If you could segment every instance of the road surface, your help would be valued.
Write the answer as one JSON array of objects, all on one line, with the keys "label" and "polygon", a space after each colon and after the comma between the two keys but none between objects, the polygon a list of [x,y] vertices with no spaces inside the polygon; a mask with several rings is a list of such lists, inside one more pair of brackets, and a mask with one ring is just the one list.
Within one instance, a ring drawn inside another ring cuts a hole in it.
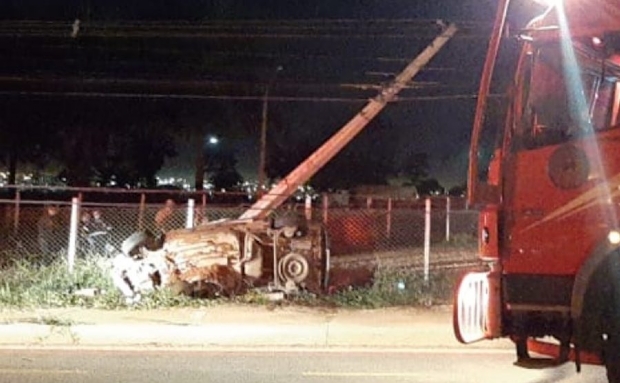
[{"label": "road surface", "polygon": [[199,351],[188,349],[132,349],[110,350],[84,349],[6,349],[0,349],[0,382],[23,383],[37,382],[96,383],[122,382],[127,383],[179,383],[202,382],[250,383],[333,382],[359,383],[406,382],[442,383],[485,382],[515,383],[572,382],[605,382],[605,373],[601,367],[585,366],[581,374],[576,374],[574,364],[566,364],[558,368],[534,369],[524,369],[513,366],[514,356],[510,350],[470,350],[454,349],[362,350],[272,349],[254,350],[248,349]]}]

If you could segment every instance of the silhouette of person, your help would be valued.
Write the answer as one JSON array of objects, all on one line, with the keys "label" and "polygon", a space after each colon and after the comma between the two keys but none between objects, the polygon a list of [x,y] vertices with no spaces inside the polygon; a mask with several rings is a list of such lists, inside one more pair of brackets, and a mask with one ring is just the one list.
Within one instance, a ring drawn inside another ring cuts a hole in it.
[{"label": "silhouette of person", "polygon": [[102,212],[99,210],[94,210],[92,214],[93,218],[91,226],[92,226],[94,232],[95,231],[108,232],[113,228],[103,219]]},{"label": "silhouette of person", "polygon": [[165,233],[175,228],[174,215],[176,206],[175,202],[171,199],[167,199],[163,207],[156,213],[155,220],[155,224],[160,234]]},{"label": "silhouette of person", "polygon": [[62,240],[59,236],[61,233],[62,225],[60,221],[59,209],[56,206],[50,205],[45,207],[43,214],[39,219],[37,223],[39,251],[40,250],[42,254],[50,254],[59,251],[62,247]]}]

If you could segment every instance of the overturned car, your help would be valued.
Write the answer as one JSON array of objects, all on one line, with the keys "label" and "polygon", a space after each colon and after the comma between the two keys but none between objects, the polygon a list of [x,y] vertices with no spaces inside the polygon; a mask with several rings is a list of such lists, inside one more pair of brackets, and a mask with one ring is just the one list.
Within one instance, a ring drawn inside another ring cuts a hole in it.
[{"label": "overturned car", "polygon": [[159,239],[144,232],[136,232],[123,242],[120,253],[115,257],[113,265],[113,281],[130,303],[139,300],[141,295],[162,287],[171,287],[176,291],[190,296],[208,298],[220,296],[234,296],[242,293],[249,288],[263,287],[273,291],[289,293],[300,291],[321,292],[327,283],[329,268],[329,253],[326,234],[321,224],[307,221],[301,217],[289,216],[282,219],[249,221],[239,220],[226,220],[203,224],[191,229],[181,229],[168,232]]}]

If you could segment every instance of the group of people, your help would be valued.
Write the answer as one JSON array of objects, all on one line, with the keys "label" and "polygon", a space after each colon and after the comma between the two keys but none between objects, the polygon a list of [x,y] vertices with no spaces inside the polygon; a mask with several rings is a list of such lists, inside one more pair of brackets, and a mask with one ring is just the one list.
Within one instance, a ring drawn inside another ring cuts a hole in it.
[{"label": "group of people", "polygon": [[[38,239],[38,246],[41,253],[46,255],[57,253],[65,247],[68,234],[68,227],[66,222],[63,222],[61,214],[59,214],[60,209],[55,205],[47,205],[44,209],[43,213],[37,222]],[[109,233],[112,228],[103,218],[102,212],[98,209],[90,211],[86,210],[81,213],[79,231],[79,249],[83,252],[94,252],[102,254],[106,251],[106,246],[109,240]]]},{"label": "group of people", "polygon": [[87,211],[82,212],[80,220],[80,248],[84,251],[100,254],[104,254],[106,251],[106,246],[109,241],[109,235],[112,228],[103,218],[101,210],[96,209],[91,212]]},{"label": "group of people", "polygon": [[[105,254],[109,241],[110,232],[112,228],[104,219],[100,209],[83,210],[80,216],[78,248],[84,253]],[[66,243],[67,233],[67,223],[62,221],[58,206],[49,205],[44,208],[43,214],[37,222],[38,234],[38,244],[42,254],[51,254],[60,251]],[[172,199],[168,199],[154,217],[154,223],[158,236],[172,230],[182,227],[176,204]],[[197,207],[194,211],[194,226],[201,224],[203,220],[202,210]]]}]

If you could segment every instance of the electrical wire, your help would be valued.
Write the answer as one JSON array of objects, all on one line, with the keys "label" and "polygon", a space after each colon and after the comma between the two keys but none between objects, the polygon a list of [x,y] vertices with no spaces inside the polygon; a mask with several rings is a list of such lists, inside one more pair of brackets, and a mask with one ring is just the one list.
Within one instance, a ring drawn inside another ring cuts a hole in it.
[{"label": "electrical wire", "polygon": [[[264,101],[264,96],[213,95],[181,94],[140,93],[98,92],[65,92],[43,91],[11,91],[1,90],[0,96],[40,96],[63,97],[103,98],[150,99],[172,99],[205,100],[242,101]],[[367,102],[369,98],[349,98],[327,97],[314,97],[270,96],[268,102],[310,102],[333,103],[354,103]],[[391,101],[396,103],[426,101],[451,100],[470,100],[478,98],[476,94],[454,94],[452,95],[420,96],[406,97],[398,97]],[[504,94],[492,94],[491,98],[503,98]]]}]

